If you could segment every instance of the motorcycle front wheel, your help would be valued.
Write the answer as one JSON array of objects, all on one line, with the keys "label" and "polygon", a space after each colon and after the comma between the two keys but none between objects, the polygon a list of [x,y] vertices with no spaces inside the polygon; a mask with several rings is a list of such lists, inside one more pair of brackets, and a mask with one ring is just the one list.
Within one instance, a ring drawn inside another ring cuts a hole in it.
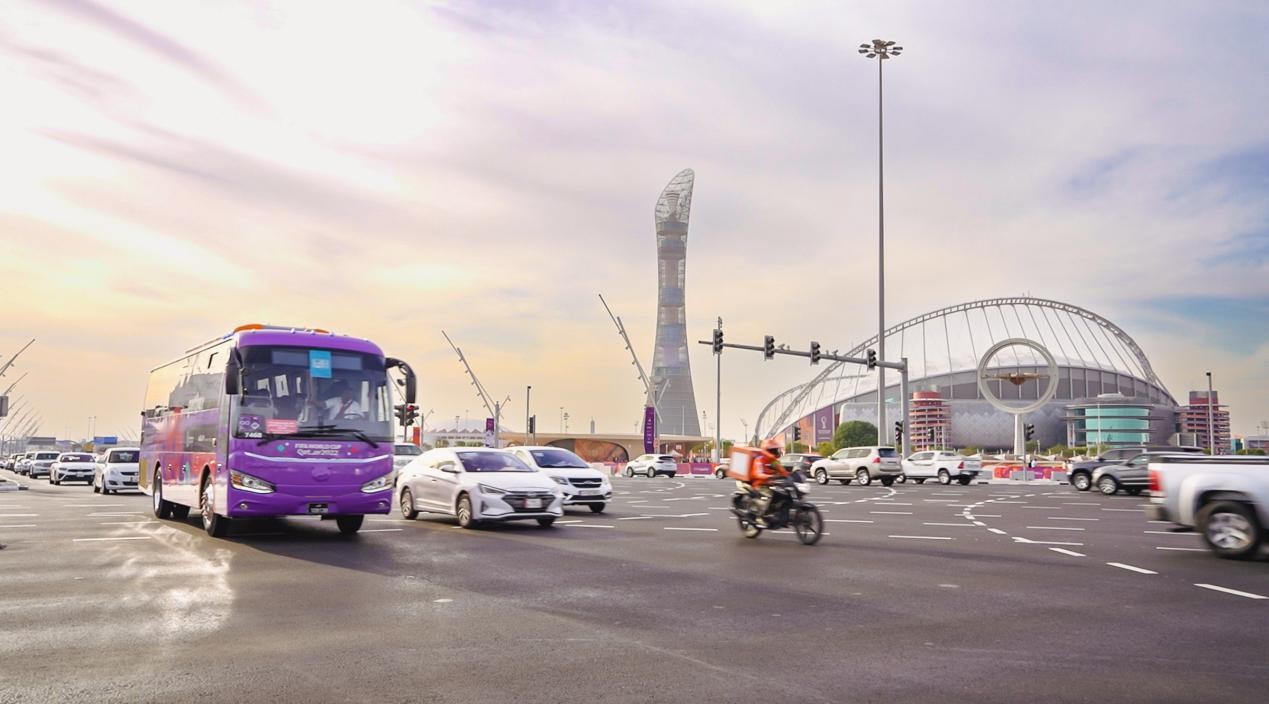
[{"label": "motorcycle front wheel", "polygon": [[745,538],[752,539],[756,538],[762,533],[763,529],[751,521],[744,517],[739,517],[738,520],[739,527]]},{"label": "motorcycle front wheel", "polygon": [[795,513],[793,522],[795,532],[799,540],[805,545],[815,545],[820,539],[823,532],[823,519],[817,507],[808,504],[798,508]]}]

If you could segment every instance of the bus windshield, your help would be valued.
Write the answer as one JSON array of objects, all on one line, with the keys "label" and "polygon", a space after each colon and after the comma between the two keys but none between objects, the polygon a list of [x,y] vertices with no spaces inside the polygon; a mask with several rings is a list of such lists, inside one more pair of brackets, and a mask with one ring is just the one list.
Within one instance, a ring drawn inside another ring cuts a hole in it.
[{"label": "bus windshield", "polygon": [[299,347],[249,346],[241,349],[243,361],[242,393],[233,404],[232,426],[237,438],[266,438],[309,435],[319,430],[336,436],[342,433],[363,435],[377,441],[391,441],[392,402],[384,360],[373,355],[349,351],[314,349]]}]

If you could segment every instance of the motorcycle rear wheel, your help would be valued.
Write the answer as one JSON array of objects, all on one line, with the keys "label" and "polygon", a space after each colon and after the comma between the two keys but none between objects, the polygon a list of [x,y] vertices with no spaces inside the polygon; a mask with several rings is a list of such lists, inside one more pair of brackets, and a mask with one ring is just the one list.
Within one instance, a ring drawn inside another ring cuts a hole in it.
[{"label": "motorcycle rear wheel", "polygon": [[795,533],[800,541],[805,545],[814,545],[821,539],[823,531],[823,519],[817,507],[810,505],[806,505],[796,510],[793,521]]},{"label": "motorcycle rear wheel", "polygon": [[760,536],[764,529],[744,517],[738,517],[738,523],[741,531],[745,538],[754,539]]}]

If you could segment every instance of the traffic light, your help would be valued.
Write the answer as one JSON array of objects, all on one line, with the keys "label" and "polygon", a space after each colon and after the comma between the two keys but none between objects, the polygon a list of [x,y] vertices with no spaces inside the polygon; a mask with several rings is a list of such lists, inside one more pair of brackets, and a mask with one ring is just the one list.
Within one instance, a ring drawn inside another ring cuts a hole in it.
[{"label": "traffic light", "polygon": [[405,404],[403,410],[402,425],[407,427],[413,424],[418,417],[418,407],[413,404]]},{"label": "traffic light", "polygon": [[793,429],[793,440],[796,442],[801,440],[801,431],[800,426],[795,425]]},{"label": "traffic light", "polygon": [[724,340],[723,331],[720,329],[713,329],[713,352],[716,354],[720,354],[723,349]]},{"label": "traffic light", "polygon": [[812,365],[816,365],[820,362],[821,356],[821,348],[820,343],[813,341],[810,344],[810,362]]},{"label": "traffic light", "polygon": [[932,427],[928,429],[928,438],[931,443],[935,441],[936,435],[935,428]]},{"label": "traffic light", "polygon": [[529,416],[529,435],[538,435],[538,416]]},{"label": "traffic light", "polygon": [[877,368],[877,355],[875,350],[869,349],[866,354],[867,364],[867,368],[870,370]]},{"label": "traffic light", "polygon": [[894,427],[895,439],[896,443],[901,443],[903,434],[903,421],[897,421],[894,423]]},{"label": "traffic light", "polygon": [[763,352],[765,360],[773,359],[775,355],[775,338],[769,335],[764,337],[764,345]]},{"label": "traffic light", "polygon": [[405,426],[406,404],[399,404],[394,406],[394,416],[401,425]]},{"label": "traffic light", "polygon": [[1034,424],[1024,424],[1024,437],[1027,442],[1033,439],[1035,427]]}]

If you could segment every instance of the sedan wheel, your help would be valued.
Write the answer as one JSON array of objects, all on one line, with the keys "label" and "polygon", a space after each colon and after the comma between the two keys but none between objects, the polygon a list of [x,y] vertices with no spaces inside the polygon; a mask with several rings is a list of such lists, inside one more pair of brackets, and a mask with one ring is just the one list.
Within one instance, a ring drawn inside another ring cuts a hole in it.
[{"label": "sedan wheel", "polygon": [[402,488],[399,498],[400,509],[403,518],[409,520],[413,520],[417,518],[419,514],[415,507],[412,493],[409,488]]},{"label": "sedan wheel", "polygon": [[475,527],[476,523],[473,512],[471,501],[469,495],[463,494],[458,501],[456,511],[456,516],[459,526],[470,529]]},{"label": "sedan wheel", "polygon": [[633,478],[634,474],[633,469],[629,466],[627,466],[624,472],[624,476],[628,478]]}]

